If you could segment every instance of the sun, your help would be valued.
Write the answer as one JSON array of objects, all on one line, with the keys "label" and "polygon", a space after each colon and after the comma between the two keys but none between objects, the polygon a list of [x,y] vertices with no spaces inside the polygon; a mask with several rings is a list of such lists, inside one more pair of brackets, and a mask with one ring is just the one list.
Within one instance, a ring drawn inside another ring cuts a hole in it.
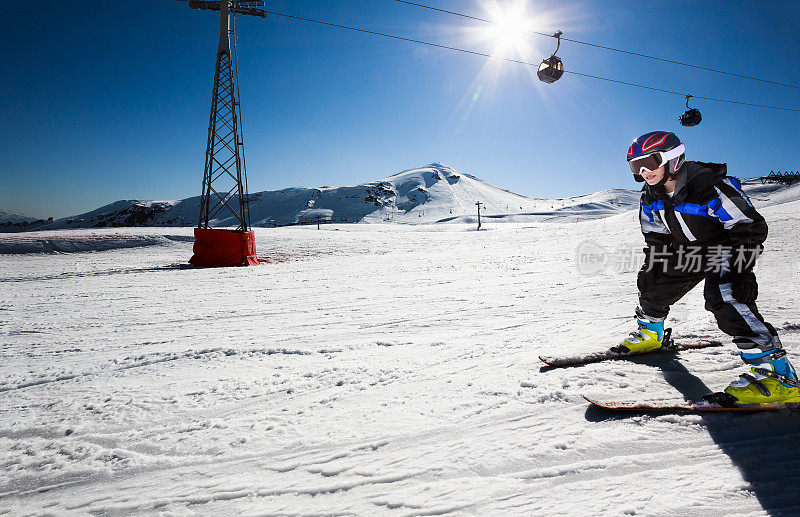
[{"label": "sun", "polygon": [[[515,89],[519,83],[513,83],[518,70],[527,71],[533,84],[538,85],[537,67],[543,56],[548,56],[554,51],[553,41],[540,35],[552,34],[552,27],[563,27],[569,20],[576,19],[571,7],[560,5],[555,9],[544,6],[530,0],[478,0],[481,9],[480,18],[468,24],[444,28],[457,36],[459,44],[495,58],[486,60],[462,96],[450,120],[458,124],[465,124],[473,111],[483,102],[513,84]],[[506,60],[519,61],[537,66],[521,67]],[[542,95],[543,88],[533,88]],[[547,97],[544,97],[545,106],[549,109]]]},{"label": "sun", "polygon": [[523,0],[516,0],[512,2],[505,2],[501,5],[495,0],[487,3],[483,6],[489,15],[489,19],[492,23],[487,25],[480,37],[493,45],[493,55],[497,56],[515,53],[519,56],[527,56],[531,50],[531,32],[535,27],[534,19],[527,13],[527,2]]}]

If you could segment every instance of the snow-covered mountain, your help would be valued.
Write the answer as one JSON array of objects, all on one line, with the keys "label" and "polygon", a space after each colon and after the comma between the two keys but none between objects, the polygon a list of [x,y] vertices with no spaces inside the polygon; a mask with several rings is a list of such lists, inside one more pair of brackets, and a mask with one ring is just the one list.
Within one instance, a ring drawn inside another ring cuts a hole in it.
[{"label": "snow-covered mountain", "polygon": [[[469,174],[462,173],[440,163],[434,163],[423,167],[406,170],[381,180],[352,186],[311,188],[299,187],[250,194],[251,223],[255,227],[279,226],[314,222],[318,219],[327,222],[372,223],[389,221],[400,223],[469,222],[477,218],[476,202],[481,202],[482,215],[489,219],[517,222],[541,220],[590,219],[613,215],[637,206],[639,194],[635,191],[613,189],[579,197],[560,199],[543,199],[528,197],[500,188]],[[87,213],[60,219],[36,229],[91,228],[145,226],[194,226],[198,222],[200,197],[196,196],[181,200],[157,201],[123,200],[109,204]],[[234,217],[214,220],[211,225],[219,227],[236,225]]]},{"label": "snow-covered mountain", "polygon": [[29,223],[35,221],[36,219],[32,217],[27,216],[18,212],[2,209],[0,207],[0,224],[10,223],[15,224],[27,222]]}]

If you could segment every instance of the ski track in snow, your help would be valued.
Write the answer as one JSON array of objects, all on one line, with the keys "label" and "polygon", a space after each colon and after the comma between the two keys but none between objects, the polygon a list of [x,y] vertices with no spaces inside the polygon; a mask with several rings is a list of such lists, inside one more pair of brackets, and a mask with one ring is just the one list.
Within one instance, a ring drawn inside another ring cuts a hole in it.
[{"label": "ski track in snow", "polygon": [[[4,376],[0,380],[0,515],[115,515],[119,514],[294,515],[787,515],[800,514],[800,500],[788,488],[800,483],[800,455],[792,445],[800,436],[796,415],[617,415],[589,408],[580,397],[690,399],[724,386],[743,370],[734,346],[718,331],[698,288],[674,307],[669,323],[678,338],[706,337],[724,340],[725,347],[683,353],[674,359],[653,357],[552,370],[543,369],[537,355],[595,350],[616,342],[633,328],[631,314],[636,303],[635,271],[580,275],[574,266],[577,243],[592,238],[608,248],[642,248],[635,212],[574,224],[488,224],[489,232],[464,225],[369,225],[256,229],[258,252],[272,262],[255,268],[193,269],[181,265],[191,254],[190,228],[124,229],[125,242],[156,242],[149,246],[94,252],[0,255],[0,335]],[[794,363],[800,365],[796,243],[800,234],[796,203],[765,208],[772,233],[758,271],[762,314],[779,328]],[[72,241],[90,242],[98,231],[69,230]]]}]

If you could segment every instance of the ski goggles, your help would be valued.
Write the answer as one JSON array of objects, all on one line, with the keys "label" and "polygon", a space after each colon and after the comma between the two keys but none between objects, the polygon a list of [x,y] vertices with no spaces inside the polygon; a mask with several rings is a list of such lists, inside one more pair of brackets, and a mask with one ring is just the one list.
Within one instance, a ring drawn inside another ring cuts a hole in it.
[{"label": "ski goggles", "polygon": [[636,158],[629,161],[629,165],[634,175],[641,175],[642,171],[651,172],[666,164],[669,160],[681,156],[685,151],[685,146],[682,144],[673,149],[668,151],[660,151]]}]

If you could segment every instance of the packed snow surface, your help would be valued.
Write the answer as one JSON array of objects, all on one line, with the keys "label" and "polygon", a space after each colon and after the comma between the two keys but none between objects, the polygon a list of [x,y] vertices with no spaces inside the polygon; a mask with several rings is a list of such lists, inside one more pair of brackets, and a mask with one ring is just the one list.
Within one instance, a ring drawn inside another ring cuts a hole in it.
[{"label": "packed snow surface", "polygon": [[[258,254],[265,265],[247,268],[197,269],[185,265],[192,248],[190,228],[74,230],[27,236],[37,242],[73,240],[77,249],[11,255],[8,235],[0,259],[0,335],[3,372],[0,383],[0,515],[608,515],[797,515],[800,511],[799,414],[619,415],[588,408],[581,395],[612,399],[689,400],[722,388],[744,370],[735,348],[703,308],[701,287],[674,306],[669,322],[678,339],[724,339],[726,346],[668,356],[548,370],[537,360],[540,354],[574,354],[613,345],[635,327],[631,317],[636,301],[635,266],[623,262],[588,276],[576,269],[576,251],[588,240],[618,256],[643,247],[635,210],[604,219],[581,222],[486,224],[481,232],[472,224],[380,224],[256,229]],[[753,197],[770,224],[770,237],[758,267],[761,313],[778,328],[794,365],[800,365],[799,262],[800,203],[797,189],[779,189]],[[109,250],[108,241],[143,245]]]}]

